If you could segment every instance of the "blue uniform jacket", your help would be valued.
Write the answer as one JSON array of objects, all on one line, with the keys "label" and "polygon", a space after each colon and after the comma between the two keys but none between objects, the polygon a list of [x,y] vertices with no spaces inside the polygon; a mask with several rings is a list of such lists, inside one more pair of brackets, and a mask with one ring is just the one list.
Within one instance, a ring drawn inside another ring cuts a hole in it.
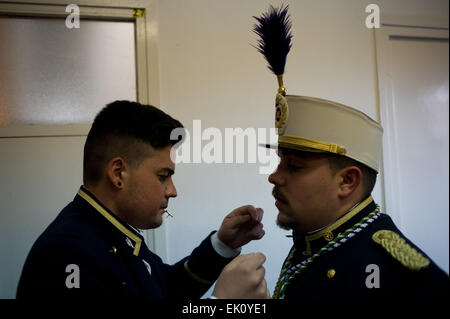
[{"label": "blue uniform jacket", "polygon": [[[117,299],[122,298],[134,300],[172,298],[199,298],[207,291],[217,278],[223,268],[231,259],[224,258],[215,252],[211,244],[210,235],[187,257],[173,265],[167,265],[155,254],[148,249],[141,235],[113,214],[105,207],[85,188],[81,187],[73,202],[69,203],[36,241],[27,257],[18,286],[17,298],[110,298]],[[151,275],[143,261],[143,259],[151,266]],[[76,281],[77,270],[79,274],[79,288],[76,287]]]},{"label": "blue uniform jacket", "polygon": [[[332,246],[325,250],[302,270],[292,277],[285,288],[285,299],[307,299],[311,300],[359,298],[367,300],[367,297],[380,297],[394,300],[407,298],[414,299],[441,297],[448,296],[448,276],[416,246],[401,233],[387,214],[380,214],[355,232],[337,247]],[[338,237],[376,209],[373,199],[369,197],[345,216],[326,228],[316,233],[308,235],[294,234],[294,245],[295,251],[291,263],[297,265],[318,252],[330,242]],[[378,243],[372,236],[381,230],[396,234],[407,243],[396,248],[395,257],[384,247]],[[413,258],[428,258],[429,264],[421,269],[413,270],[408,265]],[[401,263],[401,255],[411,255],[410,249],[404,246],[413,247],[419,253]]]}]

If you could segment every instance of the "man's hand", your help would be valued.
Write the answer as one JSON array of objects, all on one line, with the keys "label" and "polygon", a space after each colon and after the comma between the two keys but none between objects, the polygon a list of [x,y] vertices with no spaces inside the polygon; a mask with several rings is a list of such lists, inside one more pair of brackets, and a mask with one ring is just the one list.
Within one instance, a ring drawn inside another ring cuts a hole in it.
[{"label": "man's hand", "polygon": [[263,299],[270,298],[270,294],[267,288],[267,284],[264,278],[265,274],[265,268],[261,265],[265,262],[266,258],[262,253],[250,253],[252,254],[241,255],[233,259],[222,271],[217,281],[212,295],[220,299]]},{"label": "man's hand", "polygon": [[263,215],[263,210],[260,208],[256,208],[250,205],[237,208],[225,217],[218,232],[218,238],[229,247],[235,249],[240,247],[255,239],[259,239],[263,237],[265,233],[263,229],[263,225],[261,222]]}]

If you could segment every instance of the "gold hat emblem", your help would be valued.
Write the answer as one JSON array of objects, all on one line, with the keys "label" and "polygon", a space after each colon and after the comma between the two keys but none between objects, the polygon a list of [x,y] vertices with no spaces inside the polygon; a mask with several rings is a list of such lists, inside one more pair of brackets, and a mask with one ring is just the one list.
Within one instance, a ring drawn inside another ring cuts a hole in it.
[{"label": "gold hat emblem", "polygon": [[288,116],[288,106],[286,98],[281,94],[279,92],[276,96],[276,102],[275,109],[276,107],[275,120],[275,126],[278,130],[278,134],[280,135],[284,134],[286,127],[286,123]]}]

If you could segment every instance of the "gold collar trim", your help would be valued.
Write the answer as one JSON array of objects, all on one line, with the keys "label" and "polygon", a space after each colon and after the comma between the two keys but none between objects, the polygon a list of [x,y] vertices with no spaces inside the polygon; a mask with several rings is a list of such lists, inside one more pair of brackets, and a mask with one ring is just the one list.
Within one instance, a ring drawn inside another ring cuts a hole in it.
[{"label": "gold collar trim", "polygon": [[78,194],[80,196],[85,200],[93,207],[111,223],[119,230],[128,237],[135,242],[133,254],[136,256],[138,256],[141,247],[142,239],[138,236],[128,229],[112,215],[106,210],[94,199],[86,193],[81,189],[79,189]]},{"label": "gold collar trim", "polygon": [[340,218],[330,225],[319,231],[311,235],[305,236],[306,248],[308,255],[312,256],[311,245],[311,241],[313,241],[323,237],[326,241],[330,241],[335,237],[333,231],[345,223],[361,211],[370,204],[373,200],[372,196],[370,196],[367,198],[349,212]]}]

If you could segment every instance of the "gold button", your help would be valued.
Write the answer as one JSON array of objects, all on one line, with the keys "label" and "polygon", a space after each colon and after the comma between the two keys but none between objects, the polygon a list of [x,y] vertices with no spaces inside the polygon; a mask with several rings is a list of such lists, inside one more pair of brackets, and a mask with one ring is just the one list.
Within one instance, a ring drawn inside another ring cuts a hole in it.
[{"label": "gold button", "polygon": [[327,273],[327,277],[330,279],[331,279],[335,276],[336,272],[334,269],[329,269]]},{"label": "gold button", "polygon": [[330,230],[328,233],[327,231],[324,235],[324,239],[329,242],[330,241],[334,239],[334,236],[332,232]]},{"label": "gold button", "polygon": [[114,246],[112,246],[110,250],[108,251],[114,255],[117,255],[117,248]]}]

